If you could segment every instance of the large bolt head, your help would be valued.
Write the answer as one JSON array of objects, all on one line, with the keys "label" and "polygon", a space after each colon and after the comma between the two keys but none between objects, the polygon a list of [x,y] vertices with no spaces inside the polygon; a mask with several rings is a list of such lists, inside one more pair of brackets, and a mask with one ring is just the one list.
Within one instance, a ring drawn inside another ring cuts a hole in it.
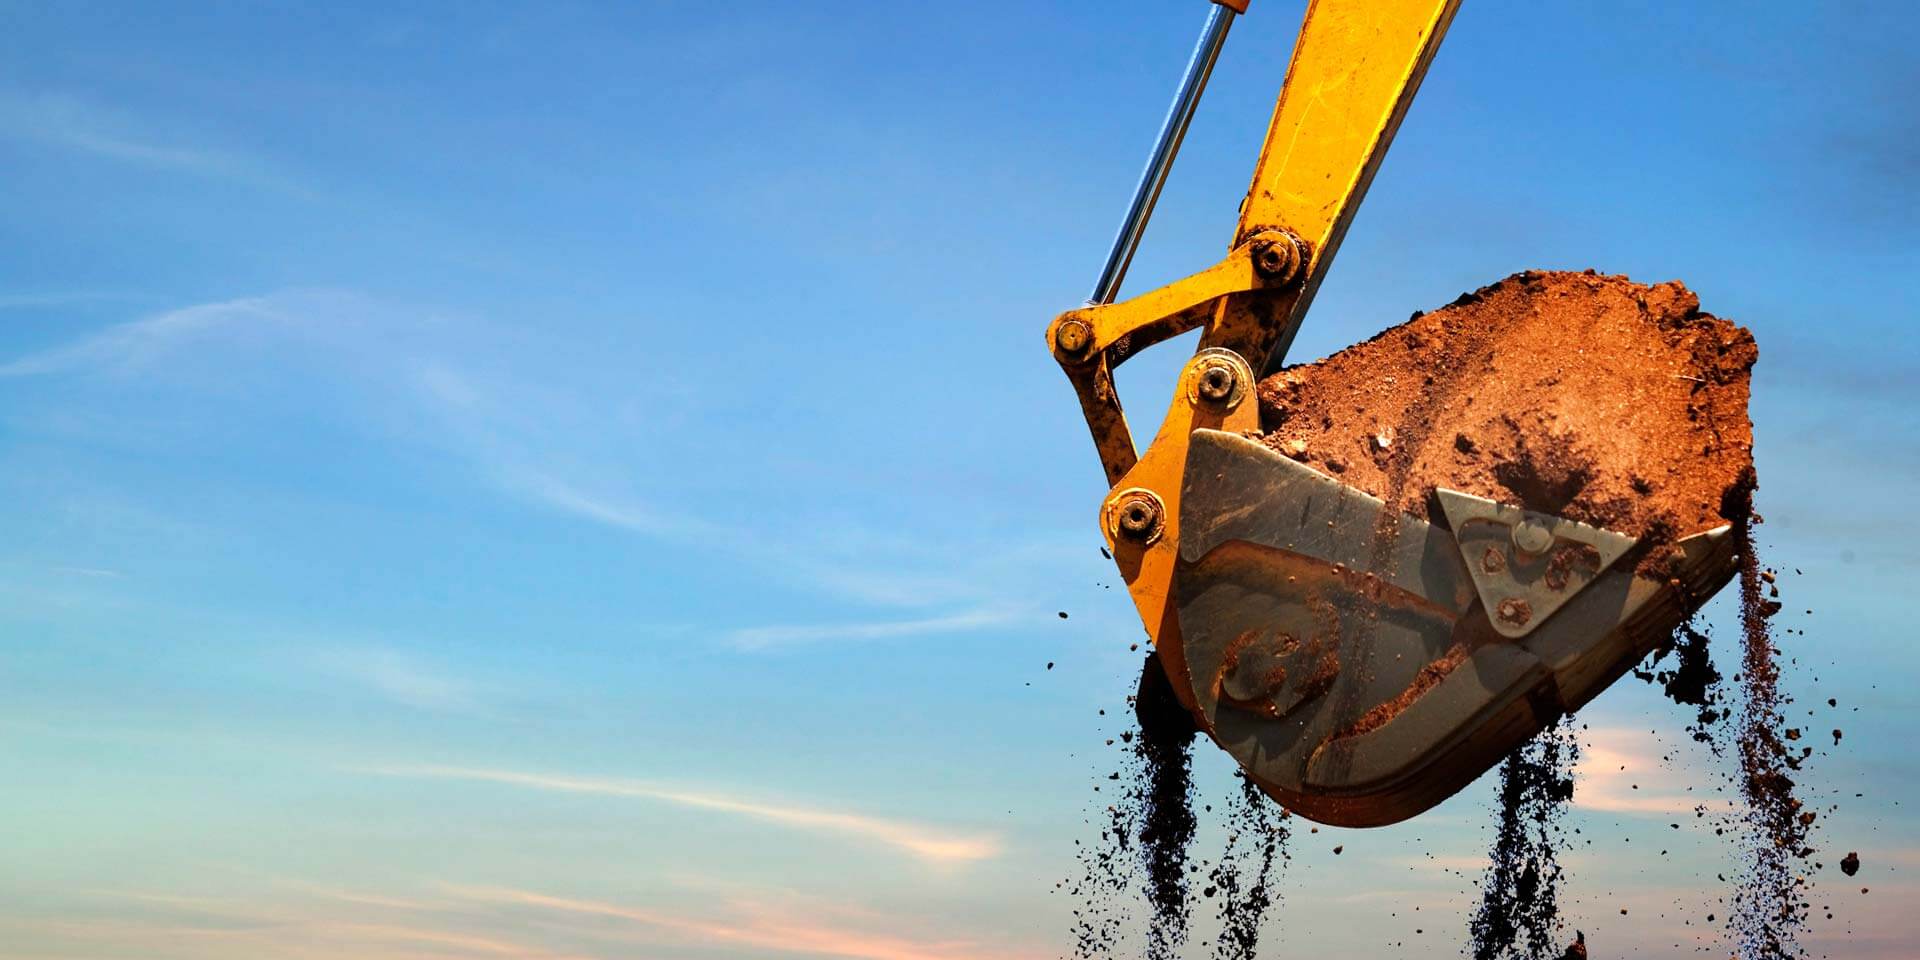
[{"label": "large bolt head", "polygon": [[1061,322],[1055,329],[1055,346],[1064,355],[1075,357],[1084,355],[1091,346],[1093,335],[1091,328],[1083,319],[1071,318]]},{"label": "large bolt head", "polygon": [[1268,231],[1256,243],[1252,252],[1254,269],[1264,278],[1273,283],[1287,283],[1293,280],[1298,272],[1304,257],[1300,242],[1292,235],[1283,231]]},{"label": "large bolt head", "polygon": [[1512,527],[1511,538],[1516,549],[1525,554],[1535,556],[1543,553],[1553,544],[1553,535],[1545,525],[1533,519],[1525,519]]},{"label": "large bolt head", "polygon": [[1250,395],[1253,382],[1252,370],[1238,355],[1224,348],[1206,348],[1196,354],[1182,374],[1183,391],[1191,404],[1212,406],[1218,413],[1238,407]]},{"label": "large bolt head", "polygon": [[1203,367],[1198,376],[1196,384],[1196,391],[1200,397],[1213,402],[1224,402],[1233,397],[1236,387],[1237,375],[1233,365],[1223,360],[1211,360]]},{"label": "large bolt head", "polygon": [[1122,493],[1111,502],[1109,523],[1113,534],[1116,538],[1149,545],[1160,537],[1165,525],[1165,510],[1160,498],[1147,489],[1133,489]]}]

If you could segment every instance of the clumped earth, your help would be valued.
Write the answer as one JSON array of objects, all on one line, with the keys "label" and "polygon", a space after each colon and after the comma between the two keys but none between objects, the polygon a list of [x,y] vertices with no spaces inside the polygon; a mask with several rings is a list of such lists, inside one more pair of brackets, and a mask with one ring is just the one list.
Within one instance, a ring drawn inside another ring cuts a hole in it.
[{"label": "clumped earth", "polygon": [[1661,542],[1724,525],[1723,499],[1752,463],[1748,378],[1758,350],[1745,328],[1700,311],[1697,297],[1677,282],[1641,286],[1617,275],[1529,271],[1509,277],[1314,363],[1286,368],[1258,384],[1264,440],[1272,448],[1423,519],[1434,519],[1431,493],[1441,486]]},{"label": "clumped earth", "polygon": [[[1656,649],[1645,663],[1633,671],[1637,678],[1660,685],[1666,696],[1677,704],[1696,708],[1697,714],[1688,731],[1694,740],[1717,748],[1718,742],[1713,735],[1715,724],[1726,715],[1721,703],[1723,677],[1711,659],[1710,638],[1707,627],[1689,620],[1677,627],[1669,641]],[[1672,665],[1666,665],[1669,655],[1673,658]]]}]

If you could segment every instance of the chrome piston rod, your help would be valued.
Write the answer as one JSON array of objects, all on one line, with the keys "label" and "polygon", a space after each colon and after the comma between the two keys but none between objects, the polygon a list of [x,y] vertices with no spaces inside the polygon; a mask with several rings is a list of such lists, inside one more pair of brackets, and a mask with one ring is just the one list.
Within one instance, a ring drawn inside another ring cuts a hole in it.
[{"label": "chrome piston rod", "polygon": [[1188,64],[1175,97],[1164,120],[1148,162],[1135,189],[1131,203],[1088,302],[1090,306],[1111,303],[1117,294],[1224,42],[1237,12],[1223,3],[1215,2]]}]

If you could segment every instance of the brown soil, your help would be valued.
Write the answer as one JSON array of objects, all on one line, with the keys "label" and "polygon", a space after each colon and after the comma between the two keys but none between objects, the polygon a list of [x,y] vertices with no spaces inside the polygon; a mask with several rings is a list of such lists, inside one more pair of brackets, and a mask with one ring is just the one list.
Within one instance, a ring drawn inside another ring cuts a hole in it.
[{"label": "brown soil", "polygon": [[1424,519],[1432,519],[1431,492],[1441,486],[1566,517],[1659,543],[1726,524],[1721,502],[1751,463],[1751,425],[1747,415],[1749,373],[1758,353],[1750,333],[1734,323],[1700,312],[1697,297],[1676,281],[1650,286],[1596,273],[1526,272],[1505,279],[1322,360],[1285,369],[1261,381],[1258,391],[1267,445]]}]

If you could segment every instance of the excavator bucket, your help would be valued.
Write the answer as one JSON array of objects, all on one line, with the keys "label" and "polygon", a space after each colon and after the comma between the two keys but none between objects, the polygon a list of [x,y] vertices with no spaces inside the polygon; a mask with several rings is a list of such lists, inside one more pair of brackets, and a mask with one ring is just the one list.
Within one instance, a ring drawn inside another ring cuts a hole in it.
[{"label": "excavator bucket", "polygon": [[1724,526],[1678,541],[1680,559],[1664,580],[1638,575],[1620,562],[1637,544],[1626,535],[1444,489],[1436,492],[1445,526],[1388,510],[1383,502],[1239,435],[1200,428],[1188,444],[1173,592],[1188,697],[1204,728],[1265,789],[1292,810],[1326,823],[1364,827],[1403,820],[1448,797],[1550,721],[1584,704],[1656,646],[1691,610],[1687,598],[1709,597],[1736,569],[1732,539]]}]

